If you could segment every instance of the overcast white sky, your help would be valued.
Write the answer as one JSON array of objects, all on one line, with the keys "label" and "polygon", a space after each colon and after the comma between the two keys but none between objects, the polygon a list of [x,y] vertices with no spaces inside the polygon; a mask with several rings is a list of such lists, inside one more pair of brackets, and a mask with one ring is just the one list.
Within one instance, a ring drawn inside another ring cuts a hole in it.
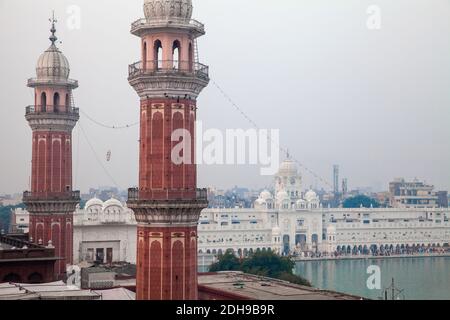
[{"label": "overcast white sky", "polygon": [[[350,187],[369,186],[386,190],[388,181],[399,176],[424,179],[442,189],[450,189],[450,0],[194,0],[194,17],[206,24],[207,35],[199,40],[200,60],[211,66],[211,76],[261,128],[280,128],[281,143],[288,147],[294,157],[326,179],[332,182],[332,164],[340,164],[342,176],[349,178]],[[28,188],[31,157],[31,130],[24,118],[24,107],[33,103],[33,90],[26,87],[26,79],[35,76],[34,66],[39,56],[49,45],[49,16],[54,8],[59,19],[57,35],[62,42],[59,46],[71,63],[71,77],[80,81],[80,88],[74,92],[76,104],[93,118],[110,125],[133,123],[138,119],[139,99],[127,81],[128,64],[139,60],[139,40],[129,33],[131,22],[143,16],[141,0],[0,0],[0,193],[20,192]],[[138,168],[138,128],[120,131],[102,129],[83,117],[80,123],[102,161],[119,187],[125,188],[136,185]],[[250,124],[228,104],[214,86],[210,85],[199,98],[199,117],[207,128],[250,128]],[[85,191],[90,187],[114,184],[99,165],[78,126],[74,131],[74,187]],[[237,185],[262,187],[270,184],[271,178],[259,176],[259,167],[201,167],[198,174],[201,186],[227,187]],[[378,5],[382,11],[381,30],[371,31],[366,26],[368,5]],[[72,31],[67,28],[67,7],[74,4],[81,8],[81,29]],[[316,183],[314,179],[304,171],[305,187]],[[112,160],[106,163],[106,152],[112,150]]]}]

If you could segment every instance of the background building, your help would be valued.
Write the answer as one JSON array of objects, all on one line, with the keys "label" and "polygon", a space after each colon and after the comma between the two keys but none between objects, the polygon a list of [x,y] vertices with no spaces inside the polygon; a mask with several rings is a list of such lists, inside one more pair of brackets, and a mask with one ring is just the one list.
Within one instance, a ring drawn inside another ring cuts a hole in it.
[{"label": "background building", "polygon": [[74,265],[82,262],[111,264],[121,262],[136,263],[136,223],[133,212],[126,206],[116,199],[112,198],[104,202],[97,198],[93,198],[87,202],[84,209],[77,209],[74,215],[74,249],[73,253]]},{"label": "background building", "polygon": [[50,282],[54,280],[54,273],[55,263],[58,259],[55,255],[55,249],[50,242],[47,246],[31,243],[31,242],[10,236],[0,235],[0,283],[9,282],[41,283],[46,282]]},{"label": "background building", "polygon": [[390,200],[390,206],[394,208],[430,208],[437,207],[439,198],[434,190],[434,186],[426,184],[416,179],[412,182],[406,182],[404,178],[399,178],[389,184]]}]

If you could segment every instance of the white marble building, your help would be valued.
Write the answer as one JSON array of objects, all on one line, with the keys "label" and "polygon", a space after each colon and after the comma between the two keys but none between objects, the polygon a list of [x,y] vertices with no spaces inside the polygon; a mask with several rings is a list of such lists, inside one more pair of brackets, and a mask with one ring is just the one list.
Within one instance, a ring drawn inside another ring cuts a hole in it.
[{"label": "white marble building", "polygon": [[105,202],[95,198],[88,201],[83,210],[79,209],[74,213],[74,263],[79,263],[83,261],[91,262],[98,260],[105,262],[123,262],[136,263],[136,223],[133,212],[119,201],[115,199],[111,199]]},{"label": "white marble building", "polygon": [[271,249],[284,254],[310,255],[316,253],[328,255],[337,253],[341,254],[370,254],[403,253],[410,249],[438,248],[450,245],[450,210],[442,208],[383,208],[331,209],[322,207],[316,193],[310,190],[305,193],[301,192],[301,178],[294,161],[287,159],[281,166],[275,178],[275,197],[268,191],[263,191],[255,202],[253,209],[207,209],[202,212],[199,228],[199,254],[204,255],[212,255],[231,249],[240,254],[257,250]]}]

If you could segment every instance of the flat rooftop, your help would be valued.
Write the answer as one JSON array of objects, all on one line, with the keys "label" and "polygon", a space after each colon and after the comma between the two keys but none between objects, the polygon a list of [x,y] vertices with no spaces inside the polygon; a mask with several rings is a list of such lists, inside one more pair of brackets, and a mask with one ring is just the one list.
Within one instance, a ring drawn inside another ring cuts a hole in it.
[{"label": "flat rooftop", "polygon": [[82,290],[75,286],[66,285],[63,281],[41,284],[26,284],[6,283],[0,284],[0,300],[135,300],[135,293],[123,288],[116,288],[108,290]]},{"label": "flat rooftop", "polygon": [[81,290],[76,287],[67,285],[61,281],[42,284],[28,284],[6,283],[0,284],[0,300],[37,300],[35,299],[44,300],[97,300],[101,298],[101,294],[88,290]]},{"label": "flat rooftop", "polygon": [[0,250],[11,250],[13,247],[7,244],[0,242]]},{"label": "flat rooftop", "polygon": [[317,289],[293,284],[284,281],[263,277],[246,274],[239,272],[220,272],[216,273],[209,273],[199,274],[198,281],[198,285],[217,292],[244,297],[251,300],[362,300],[364,298],[343,293]]}]

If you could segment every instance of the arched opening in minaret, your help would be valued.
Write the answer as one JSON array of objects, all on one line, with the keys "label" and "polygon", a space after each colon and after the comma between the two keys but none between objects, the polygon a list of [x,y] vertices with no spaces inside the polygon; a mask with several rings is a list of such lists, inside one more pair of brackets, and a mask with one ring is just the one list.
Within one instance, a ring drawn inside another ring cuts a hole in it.
[{"label": "arched opening in minaret", "polygon": [[175,40],[173,44],[172,52],[173,68],[175,69],[179,69],[181,58],[181,45],[179,41],[177,40]]},{"label": "arched opening in minaret", "polygon": [[42,112],[46,112],[47,106],[47,102],[46,93],[44,92],[42,92],[41,97],[41,110]]},{"label": "arched opening in minaret", "polygon": [[160,40],[156,40],[154,43],[154,61],[155,69],[160,69],[162,68],[163,58],[163,49],[162,44]]},{"label": "arched opening in minaret", "polygon": [[69,94],[66,94],[65,100],[65,104],[66,112],[69,112],[70,108],[70,98]]},{"label": "arched opening in minaret", "polygon": [[144,42],[143,45],[142,59],[143,65],[143,69],[146,70],[147,68],[147,58],[148,60],[147,53],[147,44],[148,43]]},{"label": "arched opening in minaret", "polygon": [[60,101],[60,97],[59,93],[55,93],[53,97],[53,104],[54,112],[58,112],[59,111]]},{"label": "arched opening in minaret", "polygon": [[192,71],[193,69],[194,56],[193,55],[193,46],[191,42],[189,45],[189,53],[188,51],[189,57],[189,71]]}]

